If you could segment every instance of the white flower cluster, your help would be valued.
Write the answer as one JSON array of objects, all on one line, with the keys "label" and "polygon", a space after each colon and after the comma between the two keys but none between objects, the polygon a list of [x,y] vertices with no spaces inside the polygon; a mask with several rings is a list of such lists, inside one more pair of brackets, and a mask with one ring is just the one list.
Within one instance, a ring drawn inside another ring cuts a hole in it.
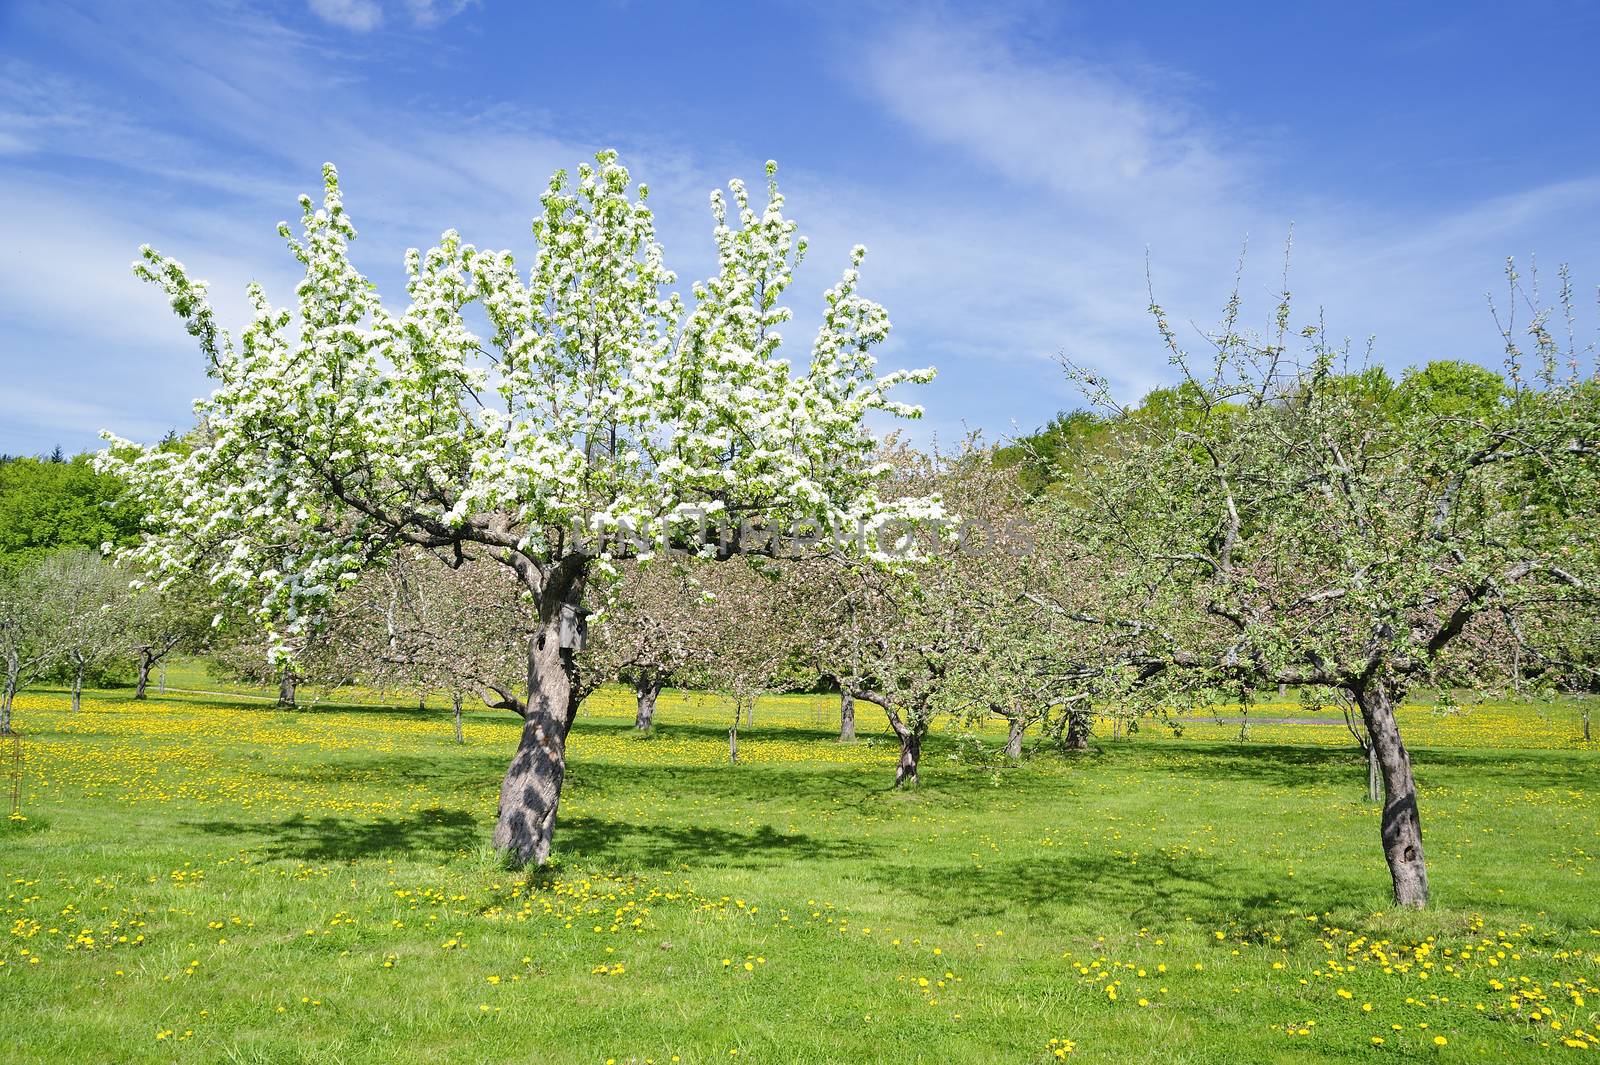
[{"label": "white flower cluster", "polygon": [[[268,627],[284,654],[314,625],[328,598],[401,543],[478,542],[549,566],[575,550],[567,530],[658,527],[709,514],[872,530],[898,518],[939,513],[937,501],[885,502],[864,418],[873,410],[916,418],[921,409],[889,399],[892,386],[932,379],[932,369],[879,376],[870,350],[890,331],[886,311],[856,291],[864,247],[826,297],[826,312],[804,373],[779,354],[790,311],[779,302],[805,252],[768,164],[768,201],[759,211],[740,182],[712,196],[719,270],[682,300],[655,237],[652,213],[611,151],[575,173],[554,175],[533,228],[538,248],[524,280],[509,252],[479,250],[447,231],[436,248],[406,255],[408,306],[391,312],[348,256],[355,234],[332,165],[325,166],[323,204],[302,196],[301,234],[278,227],[305,271],[295,312],[273,308],[257,284],[248,293],[254,316],[235,343],[216,323],[204,283],[190,278],[181,263],[144,248],[134,271],[162,288],[205,354],[217,389],[196,403],[198,430],[181,441],[146,448],[109,435],[98,466],[125,479],[149,516],[147,537],[130,552],[159,573],[202,570],[230,599]],[[466,322],[476,303],[493,333],[480,338]]]}]

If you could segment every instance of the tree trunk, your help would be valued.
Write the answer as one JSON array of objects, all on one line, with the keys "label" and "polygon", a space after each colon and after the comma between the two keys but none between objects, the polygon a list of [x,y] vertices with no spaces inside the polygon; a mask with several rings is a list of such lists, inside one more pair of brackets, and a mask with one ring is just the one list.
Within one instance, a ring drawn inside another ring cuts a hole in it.
[{"label": "tree trunk", "polygon": [[854,698],[850,692],[841,690],[840,703],[840,727],[839,738],[840,742],[847,742],[854,741],[856,737],[856,724]]},{"label": "tree trunk", "polygon": [[896,789],[908,783],[915,784],[919,783],[918,768],[922,738],[921,730],[907,726],[893,706],[886,702],[881,702],[892,729],[900,741],[900,750],[894,783]]},{"label": "tree trunk", "polygon": [[0,690],[0,735],[11,733],[12,708],[18,680],[18,671],[14,662],[8,661],[4,685]]},{"label": "tree trunk", "polygon": [[76,658],[74,665],[74,670],[71,691],[71,711],[76,712],[81,711],[81,696],[86,665],[85,661],[81,658]]},{"label": "tree trunk", "polygon": [[[548,863],[566,764],[565,744],[577,709],[578,695],[576,653],[581,647],[581,624],[565,615],[577,613],[582,581],[575,581],[543,617],[540,629],[528,642],[528,697],[523,731],[503,782],[493,844],[513,866]],[[555,590],[546,586],[545,595],[557,599]]]},{"label": "tree trunk", "polygon": [[136,689],[134,699],[143,701],[146,697],[151,668],[151,651],[147,648],[139,649]]},{"label": "tree trunk", "polygon": [[1379,766],[1375,748],[1369,741],[1366,752],[1368,765],[1367,802],[1375,804],[1380,802],[1382,786]]},{"label": "tree trunk", "polygon": [[1583,741],[1587,743],[1591,742],[1590,709],[1586,702],[1582,708],[1582,727]]},{"label": "tree trunk", "polygon": [[166,663],[164,657],[159,667],[158,678],[158,693],[164,696],[166,693]]},{"label": "tree trunk", "polygon": [[1084,711],[1069,711],[1066,736],[1066,746],[1069,751],[1087,751],[1089,747],[1090,721],[1088,713]]},{"label": "tree trunk", "polygon": [[1239,742],[1244,742],[1248,740],[1248,710],[1241,708],[1241,713],[1240,726],[1238,738]]},{"label": "tree trunk", "polygon": [[741,703],[736,699],[735,706],[735,712],[732,726],[729,731],[730,764],[737,764],[738,738],[738,730],[741,713]]},{"label": "tree trunk", "polygon": [[418,698],[418,712],[424,712],[427,710],[426,699],[426,693],[419,693]]},{"label": "tree trunk", "polygon": [[464,744],[462,725],[462,694],[458,691],[452,694],[452,704],[454,739],[457,744]]},{"label": "tree trunk", "polygon": [[653,729],[653,720],[658,695],[664,683],[655,673],[641,673],[635,678],[636,709],[635,729],[640,732],[648,732]]},{"label": "tree trunk", "polygon": [[1278,696],[1279,700],[1283,700],[1287,698],[1287,684],[1283,683],[1278,683]]},{"label": "tree trunk", "polygon": [[1401,739],[1394,713],[1396,693],[1377,680],[1353,693],[1362,712],[1383,785],[1384,801],[1380,832],[1386,860],[1391,872],[1395,904],[1422,909],[1427,904],[1428,890],[1416,790],[1409,756]]},{"label": "tree trunk", "polygon": [[1020,761],[1022,756],[1022,742],[1026,725],[1021,716],[1009,718],[1009,725],[1008,738],[1005,750],[1006,757],[1013,761]]},{"label": "tree trunk", "polygon": [[296,696],[297,680],[292,670],[284,666],[280,671],[280,680],[277,704],[278,708],[294,708],[296,704]]},{"label": "tree trunk", "polygon": [[915,730],[909,730],[901,739],[901,745],[895,778],[895,787],[903,787],[906,783],[919,784],[918,767],[922,738]]}]

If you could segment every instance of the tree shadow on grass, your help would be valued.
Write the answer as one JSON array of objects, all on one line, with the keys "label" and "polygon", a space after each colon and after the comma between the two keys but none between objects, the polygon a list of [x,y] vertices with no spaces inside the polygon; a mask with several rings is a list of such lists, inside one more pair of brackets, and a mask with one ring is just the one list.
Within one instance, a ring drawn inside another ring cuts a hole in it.
[{"label": "tree shadow on grass", "polygon": [[246,752],[241,758],[265,764],[257,768],[264,774],[299,783],[351,785],[365,783],[393,788],[402,784],[424,783],[447,792],[494,785],[504,776],[506,759],[501,752],[481,748],[445,759],[428,754],[406,755],[330,754],[315,761],[273,761],[271,751]]},{"label": "tree shadow on grass", "polygon": [[247,848],[269,858],[311,861],[350,861],[390,854],[452,853],[475,846],[485,836],[486,828],[479,819],[464,811],[431,808],[408,815],[364,821],[338,817],[308,817],[298,814],[280,822],[190,821],[187,826],[209,834],[260,839],[261,843]]},{"label": "tree shadow on grass", "polygon": [[1320,788],[1332,781],[1344,780],[1358,766],[1364,781],[1366,760],[1358,749],[1255,743],[1189,743],[1127,745],[1112,743],[1103,749],[1104,768],[1126,768],[1146,772],[1174,774],[1191,781],[1235,781],[1291,788]]},{"label": "tree shadow on grass", "polygon": [[[556,834],[556,852],[562,860],[608,866],[671,868],[687,863],[755,867],[769,864],[857,857],[869,851],[859,843],[798,833],[785,833],[764,825],[746,833],[710,826],[639,825],[592,817],[560,818]],[[465,811],[431,808],[408,815],[365,820],[297,815],[275,822],[199,821],[185,825],[207,834],[235,837],[248,849],[267,858],[303,861],[354,861],[382,856],[439,857],[472,849],[488,840],[492,822]]]},{"label": "tree shadow on grass", "polygon": [[580,790],[586,798],[648,796],[656,803],[667,805],[689,801],[742,802],[765,805],[779,800],[805,806],[827,803],[833,809],[847,808],[869,813],[891,790],[894,762],[890,751],[882,769],[861,773],[857,767],[819,766],[815,768],[792,768],[787,765],[753,763],[734,765],[689,766],[667,764],[597,763],[575,758],[567,765],[567,787]]},{"label": "tree shadow on grass", "polygon": [[911,891],[940,920],[956,921],[977,916],[1000,916],[1020,910],[1030,914],[1058,913],[1078,905],[1092,912],[1125,914],[1131,922],[1150,927],[1165,927],[1194,920],[1236,920],[1246,924],[1280,921],[1291,908],[1315,909],[1318,901],[1359,896],[1359,885],[1327,883],[1301,877],[1264,891],[1258,875],[1208,862],[1182,862],[1158,855],[1141,855],[1136,863],[1110,854],[1089,854],[999,863],[976,869],[970,865],[931,866],[913,871],[897,865],[876,866],[871,875],[891,890]]},{"label": "tree shadow on grass", "polygon": [[746,868],[777,864],[856,858],[872,850],[857,842],[802,833],[784,833],[764,824],[747,833],[703,825],[671,826],[657,824],[641,825],[582,816],[559,820],[554,847],[562,860],[601,865],[646,868],[674,868],[682,864],[715,864]]},{"label": "tree shadow on grass", "polygon": [[[1320,788],[1332,783],[1355,781],[1365,786],[1366,756],[1356,747],[1319,747],[1281,744],[1216,742],[1165,747],[1108,747],[1109,761],[1138,761],[1144,768],[1181,774],[1189,779],[1250,781],[1291,788]],[[1594,783],[1597,771],[1592,761],[1567,756],[1565,752],[1537,752],[1491,749],[1417,748],[1412,750],[1414,769],[1425,792],[1432,771],[1471,775],[1475,781],[1504,783],[1516,787],[1571,787]]]}]

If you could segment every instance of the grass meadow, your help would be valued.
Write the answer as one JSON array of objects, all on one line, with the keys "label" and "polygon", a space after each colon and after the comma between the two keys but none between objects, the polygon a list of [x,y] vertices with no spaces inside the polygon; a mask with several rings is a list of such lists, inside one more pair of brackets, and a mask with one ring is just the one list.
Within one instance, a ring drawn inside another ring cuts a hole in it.
[{"label": "grass meadow", "polygon": [[664,695],[653,737],[633,736],[628,692],[598,692],[575,725],[553,867],[534,878],[504,870],[488,847],[499,783],[520,723],[504,712],[471,711],[458,747],[445,708],[386,705],[371,693],[337,693],[306,710],[283,713],[188,665],[168,683],[228,695],[93,693],[76,715],[57,692],[24,694],[16,712],[26,760],[23,814],[0,827],[0,1060],[24,1062],[579,1062],[583,1063],[1016,1062],[1535,1061],[1600,1055],[1600,772],[1571,712],[1509,705],[1402,711],[1421,786],[1434,906],[1425,913],[1392,913],[1363,760],[1340,723],[1277,725],[1196,719],[1179,736],[1152,726],[1075,758],[1033,750],[1019,767],[999,761],[1000,732],[969,739],[935,729],[916,790],[889,791],[896,748],[873,707],[861,705],[862,739],[836,743],[831,699],[764,699],[741,736],[739,766],[727,765],[727,704],[710,695]]}]

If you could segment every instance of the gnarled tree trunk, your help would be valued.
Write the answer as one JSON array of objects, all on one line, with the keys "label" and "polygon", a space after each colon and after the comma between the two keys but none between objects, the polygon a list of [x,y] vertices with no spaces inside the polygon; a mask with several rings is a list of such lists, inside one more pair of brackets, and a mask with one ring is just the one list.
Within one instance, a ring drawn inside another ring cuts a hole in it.
[{"label": "gnarled tree trunk", "polygon": [[905,723],[891,704],[885,700],[880,700],[892,729],[901,742],[894,783],[897,788],[909,783],[919,784],[918,767],[920,758],[923,730]]},{"label": "gnarled tree trunk", "polygon": [[658,696],[664,684],[664,678],[653,672],[641,672],[635,676],[634,684],[636,695],[636,709],[635,730],[642,732],[647,732],[653,729],[654,714]]},{"label": "gnarled tree trunk", "polygon": [[1083,711],[1068,711],[1068,718],[1065,743],[1068,751],[1087,751],[1089,747],[1090,726],[1088,713]]},{"label": "gnarled tree trunk", "polygon": [[1416,790],[1410,759],[1399,734],[1394,712],[1398,693],[1378,679],[1353,692],[1362,713],[1383,785],[1384,799],[1381,823],[1381,840],[1393,883],[1394,900],[1397,905],[1421,908],[1427,904],[1428,890]]},{"label": "gnarled tree trunk", "polygon": [[529,694],[522,733],[501,788],[498,817],[493,841],[496,849],[506,854],[515,866],[547,863],[566,764],[565,744],[576,709],[576,688],[570,653],[562,651],[555,626],[547,625],[530,640],[528,678]]},{"label": "gnarled tree trunk", "polygon": [[278,708],[292,708],[296,707],[297,685],[297,679],[292,669],[286,666],[280,670],[279,683],[279,692],[277,702]]},{"label": "gnarled tree trunk", "polygon": [[0,734],[10,734],[13,703],[19,680],[20,666],[15,658],[8,656],[6,663],[6,673],[3,687],[0,687]]},{"label": "gnarled tree trunk", "polygon": [[1022,756],[1022,743],[1026,724],[1020,715],[1009,718],[1008,738],[1005,750],[1006,757],[1013,761],[1020,761]]},{"label": "gnarled tree trunk", "polygon": [[854,696],[848,691],[841,691],[840,702],[840,729],[839,738],[840,742],[846,742],[853,741],[856,737],[856,726]]},{"label": "gnarled tree trunk", "polygon": [[[502,784],[493,845],[514,867],[548,862],[566,765],[566,743],[580,700],[576,654],[582,647],[585,631],[582,607],[584,564],[582,559],[572,558],[539,588],[540,628],[528,641],[528,694],[521,737]],[[531,587],[536,586],[529,569],[518,572]]]},{"label": "gnarled tree trunk", "polygon": [[452,692],[452,710],[454,739],[457,744],[464,744],[462,726],[462,696],[460,691]]},{"label": "gnarled tree trunk", "polygon": [[71,690],[71,711],[76,712],[81,710],[81,697],[86,667],[86,661],[81,657],[74,657],[74,669]]},{"label": "gnarled tree trunk", "polygon": [[922,737],[914,731],[909,731],[901,739],[901,745],[895,778],[895,787],[901,787],[907,783],[916,784],[920,783],[918,774]]},{"label": "gnarled tree trunk", "polygon": [[152,654],[150,648],[139,648],[138,656],[136,690],[133,698],[140,701],[146,698],[152,663]]},{"label": "gnarled tree trunk", "polygon": [[1367,802],[1376,804],[1382,800],[1382,781],[1376,751],[1369,740],[1366,750],[1368,769],[1367,794]]}]

